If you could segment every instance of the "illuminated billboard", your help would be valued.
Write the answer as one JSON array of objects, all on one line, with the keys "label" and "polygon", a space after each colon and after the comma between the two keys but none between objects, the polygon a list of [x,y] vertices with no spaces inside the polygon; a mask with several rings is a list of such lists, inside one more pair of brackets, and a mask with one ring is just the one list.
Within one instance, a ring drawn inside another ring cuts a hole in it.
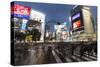
[{"label": "illuminated billboard", "polygon": [[75,14],[72,18],[72,20],[76,20],[75,19],[80,17],[80,13]]},{"label": "illuminated billboard", "polygon": [[23,22],[21,28],[21,30],[25,30],[26,29],[26,25],[28,21],[29,20],[23,19],[22,22]]},{"label": "illuminated billboard", "polygon": [[75,12],[71,17],[72,27],[73,33],[75,31],[79,31],[84,29],[83,26],[84,26],[82,18],[82,12],[81,11],[77,11],[79,12]]},{"label": "illuminated billboard", "polygon": [[30,13],[31,8],[29,7],[16,4],[12,4],[14,5],[11,5],[11,15],[15,17],[24,18],[25,19],[29,19]]},{"label": "illuminated billboard", "polygon": [[77,28],[81,27],[81,21],[79,20],[73,23],[73,27],[74,29]]}]

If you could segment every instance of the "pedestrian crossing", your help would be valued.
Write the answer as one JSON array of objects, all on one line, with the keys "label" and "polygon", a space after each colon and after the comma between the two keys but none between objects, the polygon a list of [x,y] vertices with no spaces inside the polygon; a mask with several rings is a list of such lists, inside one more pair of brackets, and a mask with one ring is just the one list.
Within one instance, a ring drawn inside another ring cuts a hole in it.
[{"label": "pedestrian crossing", "polygon": [[53,55],[56,60],[57,63],[61,63],[62,61],[61,60],[57,55],[53,49],[52,51]]},{"label": "pedestrian crossing", "polygon": [[[95,56],[86,55],[86,54],[82,56],[81,56],[78,54],[76,54],[71,56],[60,56],[63,55],[60,51],[59,53],[59,50],[55,50],[55,52],[53,49],[54,54],[55,53],[54,57],[56,55],[55,59],[57,59],[55,60],[59,59],[61,64],[61,61],[63,64],[63,60],[66,60],[66,62],[76,62],[89,61],[96,61],[97,59],[97,57]],[[61,59],[61,57],[65,58],[63,59]],[[59,63],[58,60],[57,62]]]},{"label": "pedestrian crossing", "polygon": [[93,60],[86,56],[81,56],[76,54],[75,56],[78,58],[79,58],[83,61],[91,61]]},{"label": "pedestrian crossing", "polygon": [[82,60],[79,58],[73,55],[74,56],[69,57],[71,58],[75,61],[81,62]]},{"label": "pedestrian crossing", "polygon": [[80,57],[80,55],[76,55],[78,54],[74,55],[86,61],[90,61],[97,60],[97,57],[92,56],[88,55],[86,55],[86,54]]},{"label": "pedestrian crossing", "polygon": [[68,62],[72,62],[72,59],[68,58],[70,57],[65,57],[67,63]]}]

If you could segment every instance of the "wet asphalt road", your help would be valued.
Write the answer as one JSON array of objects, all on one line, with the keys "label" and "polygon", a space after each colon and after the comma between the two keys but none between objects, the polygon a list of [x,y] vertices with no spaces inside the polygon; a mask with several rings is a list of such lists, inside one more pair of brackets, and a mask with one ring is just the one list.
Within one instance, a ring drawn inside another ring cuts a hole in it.
[{"label": "wet asphalt road", "polygon": [[[85,61],[90,61],[94,60],[95,61],[97,60],[97,56],[95,52],[91,52],[94,53],[94,56],[92,53],[92,57],[91,55],[89,56],[86,55],[86,50],[84,53],[85,55],[81,57],[80,52],[81,52],[85,49],[81,50],[82,49],[81,46],[78,45],[76,48],[76,46],[72,46],[68,45],[67,46],[62,44],[63,45],[58,46],[56,43],[56,45],[54,44],[48,44],[50,45],[46,44],[34,44],[36,45],[32,44],[23,43],[21,44],[14,44],[16,45],[15,48],[14,59],[15,65],[29,65],[38,64],[42,64],[57,63],[72,62],[76,62],[80,61],[78,62]],[[89,51],[88,49],[87,51]]]}]

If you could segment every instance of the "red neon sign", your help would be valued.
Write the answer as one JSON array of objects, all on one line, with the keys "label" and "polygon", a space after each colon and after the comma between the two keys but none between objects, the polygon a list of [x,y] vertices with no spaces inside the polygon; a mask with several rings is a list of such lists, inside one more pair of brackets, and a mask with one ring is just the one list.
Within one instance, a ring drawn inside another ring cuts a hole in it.
[{"label": "red neon sign", "polygon": [[16,14],[29,16],[30,14],[30,9],[32,8],[29,7],[16,4],[15,3],[12,7],[11,5],[11,13]]}]

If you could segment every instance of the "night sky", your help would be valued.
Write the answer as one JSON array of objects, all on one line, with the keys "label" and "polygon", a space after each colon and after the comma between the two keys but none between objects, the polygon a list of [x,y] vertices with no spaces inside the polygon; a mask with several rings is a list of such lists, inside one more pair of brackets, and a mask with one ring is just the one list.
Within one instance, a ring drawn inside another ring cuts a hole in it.
[{"label": "night sky", "polygon": [[[48,23],[51,23],[53,25],[57,23],[53,22],[47,22],[50,21],[57,21],[62,23],[65,22],[69,23],[70,10],[76,5],[61,4],[57,4],[43,3],[39,3],[33,2],[35,3],[31,2],[18,2],[20,1],[14,3],[18,4],[31,7],[31,8],[39,11],[45,14],[46,16],[45,20],[47,24]],[[95,6],[90,6],[91,10],[91,12],[95,21],[96,21],[97,17],[97,7]],[[95,23],[94,22],[94,24],[95,24]]]}]

